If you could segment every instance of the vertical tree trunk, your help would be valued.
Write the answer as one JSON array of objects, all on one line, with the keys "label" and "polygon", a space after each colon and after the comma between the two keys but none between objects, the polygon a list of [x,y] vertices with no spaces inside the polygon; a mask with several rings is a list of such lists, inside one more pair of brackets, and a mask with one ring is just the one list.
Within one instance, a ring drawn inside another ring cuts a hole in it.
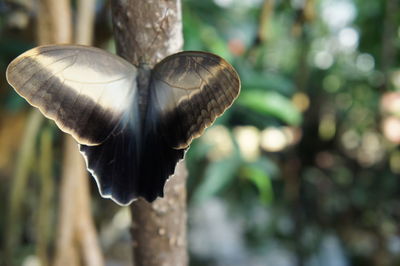
[{"label": "vertical tree trunk", "polygon": [[[186,191],[185,186],[187,173],[182,161],[177,167],[175,175],[169,179],[165,187],[165,195],[163,199],[158,199],[151,204],[141,199],[132,203],[131,210],[133,223],[132,227],[133,249],[134,262],[136,266],[150,266],[169,265],[174,266],[187,265],[188,261],[186,247]],[[181,5],[180,0],[162,0],[154,1],[132,0],[115,0],[111,2],[115,37],[117,48],[117,53],[135,65],[144,62],[152,66],[165,57],[182,49],[183,43],[181,13]]]}]

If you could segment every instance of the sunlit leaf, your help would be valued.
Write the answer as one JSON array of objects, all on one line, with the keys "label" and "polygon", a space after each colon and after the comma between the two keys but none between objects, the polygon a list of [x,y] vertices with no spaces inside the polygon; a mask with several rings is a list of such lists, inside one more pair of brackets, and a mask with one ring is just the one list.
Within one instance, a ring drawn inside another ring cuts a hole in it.
[{"label": "sunlit leaf", "polygon": [[269,116],[273,116],[277,118],[290,125],[298,125],[302,122],[302,117],[299,111],[297,110],[289,99],[276,92],[266,91],[257,90],[257,91],[242,92],[238,100],[239,103],[247,108],[264,115]]},{"label": "sunlit leaf", "polygon": [[219,192],[225,187],[236,177],[236,173],[241,164],[241,157],[236,153],[230,157],[219,160],[214,162],[209,165],[205,172],[205,176],[204,180],[200,185],[195,192],[194,197],[194,201],[199,202],[212,196],[217,194]]},{"label": "sunlit leaf", "polygon": [[293,94],[295,88],[292,82],[281,75],[256,71],[248,67],[243,67],[243,65],[239,65],[238,68],[242,81],[243,87],[250,88],[268,90],[276,91],[285,95]]},{"label": "sunlit leaf", "polygon": [[264,204],[268,204],[272,202],[274,196],[273,195],[273,191],[272,187],[271,180],[267,172],[254,165],[250,165],[245,167],[243,171],[244,175],[249,181],[253,183],[258,190],[260,195],[260,199]]}]

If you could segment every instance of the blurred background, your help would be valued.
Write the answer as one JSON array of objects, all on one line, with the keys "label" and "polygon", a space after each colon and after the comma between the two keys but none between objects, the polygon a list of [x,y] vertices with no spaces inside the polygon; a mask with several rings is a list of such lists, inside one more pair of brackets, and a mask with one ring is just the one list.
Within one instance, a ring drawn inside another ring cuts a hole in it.
[{"label": "blurred background", "polygon": [[[199,139],[195,140],[186,156],[186,163],[189,171],[188,188],[188,234],[191,265],[307,266],[400,265],[400,96],[400,13],[398,0],[202,0],[182,0],[185,50],[203,50],[218,54],[234,65],[242,79],[242,92],[234,105]],[[5,70],[9,62],[19,54],[36,45],[35,32],[35,0],[0,1],[0,251],[13,241],[13,260],[18,265],[33,266],[40,265],[40,252],[54,250],[62,153],[62,135],[52,122],[46,121],[37,126],[31,113],[32,109],[5,81]],[[130,265],[129,210],[99,196],[94,180],[90,180],[94,219],[107,265]],[[96,6],[94,45],[115,52],[108,1],[98,0]],[[35,131],[32,138],[27,137],[29,131]],[[8,218],[10,213],[17,213],[14,219]]]}]

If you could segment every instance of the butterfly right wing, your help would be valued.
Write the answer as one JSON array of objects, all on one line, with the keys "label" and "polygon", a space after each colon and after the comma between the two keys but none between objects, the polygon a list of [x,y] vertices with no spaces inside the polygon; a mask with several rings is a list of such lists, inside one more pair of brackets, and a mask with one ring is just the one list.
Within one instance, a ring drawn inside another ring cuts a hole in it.
[{"label": "butterfly right wing", "polygon": [[150,101],[147,121],[156,121],[159,134],[164,137],[171,147],[177,149],[185,149],[189,146],[193,139],[199,137],[204,131],[208,127],[231,106],[234,101],[238,96],[240,91],[240,79],[234,68],[226,61],[220,57],[210,53],[194,51],[185,51],[167,57],[157,64],[154,68],[150,87]]},{"label": "butterfly right wing", "polygon": [[80,144],[91,145],[97,145],[103,142],[118,125],[129,108],[136,92],[136,81],[137,71],[135,67],[119,57],[98,48],[75,45],[51,45],[38,47],[24,53],[11,62],[7,69],[6,75],[9,83],[16,91],[32,105],[38,108],[47,117],[55,121],[59,128],[65,132],[71,134]]}]

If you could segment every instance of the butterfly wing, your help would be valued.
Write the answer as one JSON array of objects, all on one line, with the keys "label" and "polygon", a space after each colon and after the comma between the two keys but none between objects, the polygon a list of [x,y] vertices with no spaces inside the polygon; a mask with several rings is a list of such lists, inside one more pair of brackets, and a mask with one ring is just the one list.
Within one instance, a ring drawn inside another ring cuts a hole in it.
[{"label": "butterfly wing", "polygon": [[156,110],[149,110],[153,117],[158,116],[157,121],[159,121],[159,131],[164,137],[170,146],[176,149],[183,149],[188,147],[193,139],[199,137],[207,127],[211,125],[217,117],[221,116],[237,97],[240,90],[240,80],[236,72],[232,66],[219,56],[210,53],[189,51],[175,54],[166,58],[156,65],[153,72],[150,88],[151,100],[150,107]]},{"label": "butterfly wing", "polygon": [[138,136],[134,134],[140,133],[140,116],[137,106],[137,69],[126,61],[105,51],[92,47],[69,45],[54,45],[37,47],[23,54],[10,63],[6,73],[8,81],[20,95],[32,105],[38,108],[47,117],[55,121],[59,128],[70,134],[81,144],[80,148],[89,170],[96,180],[101,194],[105,197],[111,197],[119,203],[125,203],[127,195],[131,198],[138,195],[137,190],[134,186],[138,178],[136,170],[139,155],[136,148]]},{"label": "butterfly wing", "polygon": [[119,123],[133,100],[136,88],[136,79],[137,71],[135,67],[117,56],[97,48],[83,46],[63,45],[40,46],[30,50],[21,55],[11,62],[7,69],[7,80],[16,91],[32,105],[38,108],[47,117],[55,121],[60,129],[72,135],[79,143],[89,145],[96,145],[101,143],[106,139]]}]

